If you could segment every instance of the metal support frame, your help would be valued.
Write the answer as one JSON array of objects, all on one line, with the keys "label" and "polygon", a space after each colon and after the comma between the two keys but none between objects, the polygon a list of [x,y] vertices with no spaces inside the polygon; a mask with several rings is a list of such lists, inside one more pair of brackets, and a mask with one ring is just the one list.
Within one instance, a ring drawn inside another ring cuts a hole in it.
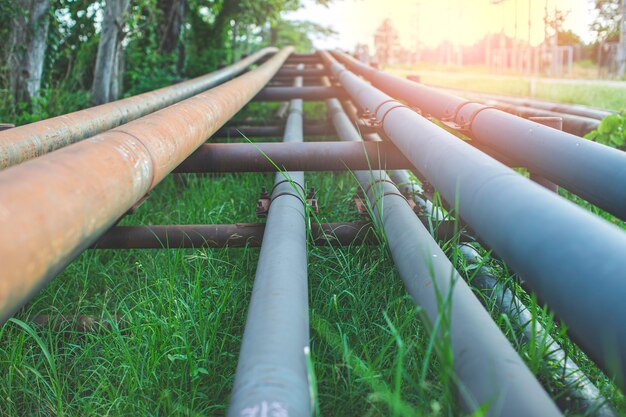
[{"label": "metal support frame", "polygon": [[331,98],[341,98],[345,97],[345,92],[343,89],[335,87],[312,86],[300,87],[282,87],[266,87],[259,92],[253,99],[255,101],[282,101],[296,99],[302,99],[310,101],[322,101]]},{"label": "metal support frame", "polygon": [[306,171],[337,171],[379,169],[411,169],[412,165],[397,149],[392,143],[356,143],[334,142],[303,142],[299,143],[248,143],[226,144],[204,144],[173,171],[178,173],[223,172],[269,172],[297,170]]}]

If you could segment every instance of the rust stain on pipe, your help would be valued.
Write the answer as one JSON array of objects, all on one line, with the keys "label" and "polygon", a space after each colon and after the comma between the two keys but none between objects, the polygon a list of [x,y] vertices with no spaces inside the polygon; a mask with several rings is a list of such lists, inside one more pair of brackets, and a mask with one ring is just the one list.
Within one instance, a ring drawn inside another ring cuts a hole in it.
[{"label": "rust stain on pipe", "polygon": [[266,48],[230,66],[206,75],[170,86],[109,103],[11,129],[0,133],[0,170],[27,160],[34,158],[131,121],[190,97],[217,85],[241,73],[248,67],[270,53],[276,52],[277,48]]},{"label": "rust stain on pipe", "polygon": [[0,237],[0,322],[4,321],[22,304],[76,256],[91,244],[135,203],[245,105],[274,75],[293,49],[286,48],[257,68],[231,81],[169,107],[65,148],[0,172],[0,223],[2,230]]}]

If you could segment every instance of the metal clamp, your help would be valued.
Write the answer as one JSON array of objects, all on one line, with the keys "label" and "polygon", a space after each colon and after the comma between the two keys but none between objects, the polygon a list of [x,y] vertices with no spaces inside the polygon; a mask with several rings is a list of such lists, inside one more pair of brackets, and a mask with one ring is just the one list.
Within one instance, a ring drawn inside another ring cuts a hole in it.
[{"label": "metal clamp", "polygon": [[[466,135],[471,136],[472,132],[472,126],[474,121],[478,114],[484,110],[489,109],[496,109],[492,106],[486,106],[481,103],[477,101],[465,101],[456,107],[452,116],[445,116],[440,119],[442,123],[448,127],[461,133]],[[478,104],[482,106],[473,112],[470,116],[467,122],[465,122],[462,117],[459,123],[457,120],[460,110],[469,104]]]},{"label": "metal clamp", "polygon": [[[302,201],[303,205],[309,206],[315,214],[319,214],[319,208],[317,200],[315,197],[316,193],[315,188],[311,187],[304,200],[300,195],[289,192],[283,192],[273,196],[267,191],[266,187],[262,187],[260,195],[255,209],[256,217],[263,218],[267,217],[272,201],[282,196],[290,195],[291,196],[296,197]],[[288,181],[287,179],[276,183],[272,190],[272,194],[277,185]],[[303,191],[304,195],[304,189],[299,183],[298,185]]]},{"label": "metal clamp", "polygon": [[[383,193],[383,195],[376,198],[372,205],[371,204],[372,209],[376,206],[381,199],[387,196],[394,195],[404,198],[409,206],[416,214],[420,214],[420,207],[416,205],[414,201],[410,197],[400,193],[391,191]],[[369,216],[369,211],[367,205],[364,201],[366,197],[363,190],[359,189],[353,198],[358,214],[362,216]]]}]

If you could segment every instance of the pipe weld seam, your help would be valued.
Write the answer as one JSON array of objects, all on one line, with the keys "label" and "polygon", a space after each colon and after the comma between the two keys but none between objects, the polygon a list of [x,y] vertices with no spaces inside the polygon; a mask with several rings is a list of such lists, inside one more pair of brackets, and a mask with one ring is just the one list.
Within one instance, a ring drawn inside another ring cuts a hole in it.
[{"label": "pipe weld seam", "polygon": [[155,172],[157,165],[152,154],[147,146],[143,142],[140,138],[122,129],[116,128],[110,132],[119,132],[129,136],[133,138],[142,145],[145,151],[148,155],[150,159],[151,169],[151,173],[150,184],[146,192],[152,189],[154,185],[155,179]]}]

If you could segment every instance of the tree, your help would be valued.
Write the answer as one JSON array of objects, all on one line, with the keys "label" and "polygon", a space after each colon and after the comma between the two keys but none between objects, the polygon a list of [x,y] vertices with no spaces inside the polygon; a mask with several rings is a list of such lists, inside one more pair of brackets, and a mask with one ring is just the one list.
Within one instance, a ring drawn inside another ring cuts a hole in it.
[{"label": "tree", "polygon": [[557,32],[557,43],[559,46],[578,45],[583,44],[582,40],[579,35],[578,35],[571,30],[565,30]]},{"label": "tree", "polygon": [[309,52],[314,49],[313,44],[313,38],[334,36],[337,33],[331,28],[306,21],[293,21],[280,19],[272,28],[273,32],[272,37],[274,38],[272,44],[278,47],[283,47],[289,45],[294,46],[295,50],[302,53]]},{"label": "tree", "polygon": [[92,91],[92,101],[94,105],[105,103],[119,98],[121,90],[121,81],[124,67],[122,41],[124,37],[124,28],[126,21],[126,15],[130,0],[108,0],[105,8],[96,61]]},{"label": "tree", "polygon": [[592,31],[596,33],[597,41],[604,42],[614,42],[619,40],[620,32],[619,34],[620,14],[620,0],[595,0],[595,4],[596,16],[590,27]]},{"label": "tree", "polygon": [[180,37],[185,17],[187,6],[187,0],[157,0],[157,6],[161,13],[158,34],[159,32],[159,49],[164,53],[172,53],[180,43]]},{"label": "tree", "polygon": [[12,20],[12,28],[10,42],[9,62],[10,68],[10,88],[15,103],[22,102],[30,102],[37,95],[40,88],[46,49],[49,23],[50,0],[19,0],[15,2],[17,9]]}]

